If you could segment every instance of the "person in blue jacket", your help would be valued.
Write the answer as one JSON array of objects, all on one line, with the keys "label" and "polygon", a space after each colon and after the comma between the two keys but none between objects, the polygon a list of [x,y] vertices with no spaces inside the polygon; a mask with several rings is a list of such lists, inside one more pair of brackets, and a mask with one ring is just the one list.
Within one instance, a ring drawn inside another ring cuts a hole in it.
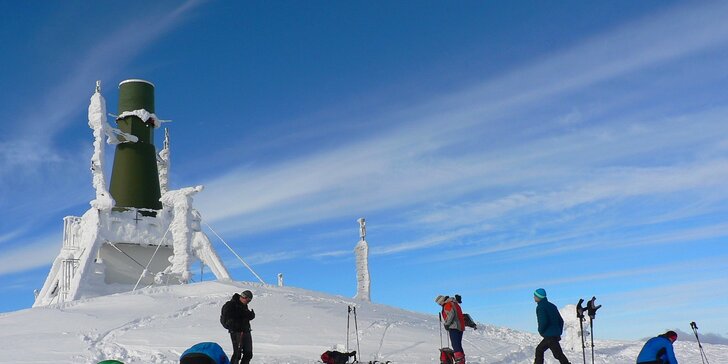
[{"label": "person in blue jacket", "polygon": [[650,339],[645,343],[636,360],[637,364],[679,364],[674,354],[673,344],[677,339],[678,336],[676,332],[672,331],[666,331],[668,332]]},{"label": "person in blue jacket", "polygon": [[559,342],[563,331],[564,322],[557,307],[552,303],[548,301],[546,292],[542,287],[534,291],[534,300],[537,304],[536,312],[538,324],[538,332],[543,338],[541,342],[537,345],[535,352],[535,364],[543,364],[545,351],[550,349],[554,357],[558,360],[560,364],[571,364],[563,352]]},{"label": "person in blue jacket", "polygon": [[180,364],[230,364],[229,359],[219,344],[212,342],[202,342],[192,346],[183,353],[180,358]]}]

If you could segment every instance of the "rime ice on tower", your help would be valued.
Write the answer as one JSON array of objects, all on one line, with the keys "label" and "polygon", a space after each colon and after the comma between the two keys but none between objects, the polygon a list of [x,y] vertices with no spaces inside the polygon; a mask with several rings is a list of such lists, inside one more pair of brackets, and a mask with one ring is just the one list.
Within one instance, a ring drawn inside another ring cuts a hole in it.
[{"label": "rime ice on tower", "polygon": [[370,277],[368,269],[368,244],[366,240],[366,223],[364,218],[360,218],[356,221],[360,224],[360,240],[355,248],[357,273],[357,293],[354,298],[366,301],[370,301]]},{"label": "rime ice on tower", "polygon": [[[164,148],[157,156],[154,144],[154,131],[160,124],[154,112],[154,84],[143,80],[126,80],[119,84],[119,130],[110,126],[106,118],[106,106],[98,81],[88,109],[89,126],[93,129],[94,145],[91,167],[96,198],[90,202],[91,208],[81,217],[71,216],[64,218],[63,244],[60,253],[53,263],[42,290],[37,294],[33,307],[126,291],[142,286],[188,283],[191,278],[191,264],[200,261],[210,267],[217,279],[230,279],[229,274],[200,226],[201,216],[192,206],[192,196],[202,190],[202,186],[190,187],[168,191],[167,180],[169,164],[169,136],[166,132]],[[110,186],[107,191],[104,170],[104,135],[108,143],[117,145]]]},{"label": "rime ice on tower", "polygon": [[564,350],[581,351],[582,347],[582,339],[581,341],[582,327],[585,339],[588,339],[590,335],[589,328],[587,322],[587,327],[580,326],[579,320],[576,316],[576,305],[571,304],[563,307],[560,311],[560,313],[564,321],[564,331],[561,343]]}]

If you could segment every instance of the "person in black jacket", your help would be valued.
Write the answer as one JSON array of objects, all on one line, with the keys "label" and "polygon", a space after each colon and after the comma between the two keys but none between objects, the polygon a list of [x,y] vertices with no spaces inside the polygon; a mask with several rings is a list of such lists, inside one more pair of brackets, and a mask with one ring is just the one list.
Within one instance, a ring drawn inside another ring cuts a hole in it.
[{"label": "person in black jacket", "polygon": [[253,297],[252,291],[246,290],[239,294],[235,293],[230,301],[226,302],[222,309],[223,322],[224,326],[230,334],[233,347],[233,354],[230,360],[231,364],[248,364],[253,356],[250,320],[255,319],[255,312],[248,309],[248,305]]}]

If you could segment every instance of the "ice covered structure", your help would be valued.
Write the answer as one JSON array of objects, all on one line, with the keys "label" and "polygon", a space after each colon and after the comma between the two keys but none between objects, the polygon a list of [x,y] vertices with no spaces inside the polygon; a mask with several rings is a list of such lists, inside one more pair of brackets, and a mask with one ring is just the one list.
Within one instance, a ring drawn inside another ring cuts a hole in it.
[{"label": "ice covered structure", "polygon": [[360,226],[360,239],[354,250],[355,252],[356,260],[357,292],[354,298],[357,299],[369,302],[371,301],[370,290],[371,283],[368,265],[368,250],[369,252],[368,244],[366,240],[366,223],[365,218],[362,217],[357,220]]},{"label": "ice covered structure", "polygon": [[564,321],[564,332],[562,336],[562,347],[566,350],[581,352],[582,350],[582,332],[584,336],[585,344],[589,345],[590,335],[590,330],[588,318],[580,324],[580,320],[576,315],[576,305],[570,304],[560,309],[560,313]]},{"label": "ice covered structure", "polygon": [[[191,265],[199,261],[208,266],[217,279],[229,279],[230,275],[201,228],[201,215],[194,209],[192,196],[202,190],[202,186],[188,187],[177,190],[168,190],[167,180],[169,163],[169,135],[165,132],[165,146],[158,157],[153,142],[153,129],[159,126],[154,113],[154,85],[145,80],[127,80],[120,84],[118,129],[110,127],[106,118],[106,104],[98,83],[89,105],[88,114],[89,124],[94,136],[94,151],[91,161],[92,182],[96,192],[96,198],[90,202],[91,208],[80,217],[70,216],[64,218],[64,230],[61,251],[54,261],[42,289],[36,295],[33,307],[126,291],[145,286],[189,283],[192,277]],[[117,145],[111,187],[107,190],[104,170],[104,136],[108,143]]]}]

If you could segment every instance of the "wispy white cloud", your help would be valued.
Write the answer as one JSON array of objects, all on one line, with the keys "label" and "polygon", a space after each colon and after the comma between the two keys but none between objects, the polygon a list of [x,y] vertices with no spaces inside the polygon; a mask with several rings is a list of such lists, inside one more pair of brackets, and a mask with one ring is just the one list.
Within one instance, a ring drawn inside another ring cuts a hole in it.
[{"label": "wispy white cloud", "polygon": [[[71,117],[74,113],[85,109],[86,105],[83,101],[93,93],[95,80],[111,78],[156,40],[177,26],[188,17],[191,10],[200,5],[204,1],[196,0],[188,0],[170,11],[166,10],[160,14],[151,13],[119,23],[114,31],[80,53],[78,65],[66,73],[65,78],[50,83],[51,87],[28,102],[35,102],[29,106],[34,112],[18,116],[21,133],[33,135],[33,142],[28,144],[33,150],[51,140],[57,132],[76,120]],[[14,148],[13,153],[25,156],[33,156],[37,153],[23,153]],[[41,133],[38,129],[38,125],[44,125]],[[22,143],[15,146],[23,146]]]},{"label": "wispy white cloud", "polygon": [[58,254],[62,243],[61,234],[57,233],[30,239],[25,239],[19,244],[15,244],[20,247],[13,249],[3,249],[3,253],[0,257],[0,275],[15,273],[49,265]]},{"label": "wispy white cloud", "polygon": [[353,249],[349,249],[351,250],[341,250],[327,251],[313,255],[313,257],[321,259],[322,258],[330,258],[335,257],[352,256],[353,254]]},{"label": "wispy white cloud", "polygon": [[432,247],[452,242],[462,237],[485,233],[493,227],[486,225],[480,226],[476,225],[466,228],[462,228],[441,233],[437,233],[420,239],[387,246],[373,248],[371,254],[374,255],[386,255],[400,253]]},{"label": "wispy white cloud", "polygon": [[[727,256],[694,259],[677,263],[662,263],[656,262],[648,264],[642,267],[610,270],[597,273],[575,274],[567,271],[563,272],[563,276],[551,279],[544,279],[544,277],[538,277],[531,281],[486,288],[487,292],[498,291],[523,290],[539,286],[544,286],[555,287],[561,285],[572,285],[576,283],[587,282],[594,286],[600,286],[597,282],[632,277],[641,277],[668,276],[673,273],[677,272],[681,272],[681,279],[690,274],[686,272],[695,267],[701,267],[701,269],[714,268],[723,266]],[[667,284],[668,288],[662,286],[653,289],[657,291],[665,291],[669,290],[669,286],[683,286],[685,282]],[[640,294],[649,293],[644,290],[640,290]],[[700,275],[698,272],[689,275]]]},{"label": "wispy white cloud", "polygon": [[353,258],[354,254],[353,245],[351,249],[343,250],[315,250],[311,249],[278,251],[270,252],[259,252],[249,255],[246,259],[250,264],[257,265],[269,264],[275,262],[288,261],[296,259],[309,259],[318,260],[330,258],[343,257]]},{"label": "wispy white cloud", "polygon": [[[79,199],[90,184],[90,173],[85,179],[83,172],[88,170],[89,159],[79,158],[81,151],[66,143],[62,147],[57,144],[59,134],[73,123],[86,123],[83,119],[78,121],[75,115],[86,108],[88,98],[93,93],[95,80],[112,78],[142,52],[163,35],[181,24],[202,1],[189,0],[171,10],[160,14],[150,13],[118,23],[114,32],[100,38],[98,43],[89,45],[88,49],[78,52],[79,62],[56,80],[48,80],[49,87],[26,99],[28,112],[13,116],[14,121],[0,136],[0,182],[5,188],[0,193],[0,204],[5,212],[12,213],[6,221],[11,224],[13,216],[31,216],[36,219],[41,219],[60,209],[79,203]],[[53,181],[57,189],[47,189],[48,181]],[[64,190],[60,195],[57,190]]]},{"label": "wispy white cloud", "polygon": [[675,190],[710,186],[713,182],[680,173],[700,172],[711,178],[724,175],[709,168],[725,168],[720,160],[693,165],[633,166],[642,156],[657,153],[675,154],[702,143],[706,149],[714,147],[728,127],[721,121],[727,112],[718,108],[711,113],[666,119],[635,112],[619,115],[607,124],[590,125],[584,114],[571,112],[566,119],[554,118],[536,134],[499,125],[516,117],[518,125],[541,125],[548,120],[527,112],[535,106],[551,103],[566,93],[584,89],[604,80],[627,76],[649,66],[677,60],[728,42],[728,26],[714,14],[725,6],[713,4],[671,11],[628,25],[474,87],[453,94],[439,95],[385,115],[372,115],[377,125],[392,124],[398,127],[381,129],[347,145],[263,167],[243,166],[205,183],[208,188],[198,201],[204,216],[230,234],[251,233],[322,221],[345,214],[411,207],[421,203],[444,202],[457,204],[456,199],[466,194],[491,189],[512,189],[507,196],[486,193],[483,201],[444,209],[440,216],[435,212],[420,217],[425,221],[457,220],[450,213],[455,212],[469,223],[484,215],[530,206],[564,208],[605,199],[670,192]]},{"label": "wispy white cloud", "polygon": [[[687,190],[719,188],[728,176],[728,160],[697,161],[687,165],[676,165],[665,167],[642,167],[606,168],[606,170],[597,170],[581,183],[568,185],[562,190],[540,192],[518,192],[498,199],[463,203],[451,208],[441,208],[417,218],[423,223],[446,223],[450,226],[466,225],[507,215],[515,210],[532,213],[536,211],[560,211],[584,204],[594,203],[604,200],[621,200],[629,197],[668,194]],[[728,191],[724,191],[722,197],[728,200]]]},{"label": "wispy white cloud", "polygon": [[19,236],[25,232],[25,228],[20,228],[22,229],[16,229],[12,231],[2,233],[0,236],[0,244],[5,243],[3,242],[9,241]]},{"label": "wispy white cloud", "polygon": [[562,226],[558,233],[543,234],[537,237],[510,236],[501,241],[496,238],[482,238],[478,240],[467,249],[448,252],[442,252],[435,256],[421,259],[430,262],[464,259],[481,256],[488,256],[489,263],[504,262],[524,262],[558,256],[568,253],[583,251],[599,252],[604,258],[615,252],[647,246],[659,246],[664,247],[670,244],[694,244],[701,241],[728,237],[728,223],[718,223],[695,227],[675,227],[657,232],[620,232],[618,240],[613,236],[603,236],[602,232],[620,229],[627,229],[649,223],[642,221],[633,221],[619,220],[600,223],[591,223],[576,227]]}]

